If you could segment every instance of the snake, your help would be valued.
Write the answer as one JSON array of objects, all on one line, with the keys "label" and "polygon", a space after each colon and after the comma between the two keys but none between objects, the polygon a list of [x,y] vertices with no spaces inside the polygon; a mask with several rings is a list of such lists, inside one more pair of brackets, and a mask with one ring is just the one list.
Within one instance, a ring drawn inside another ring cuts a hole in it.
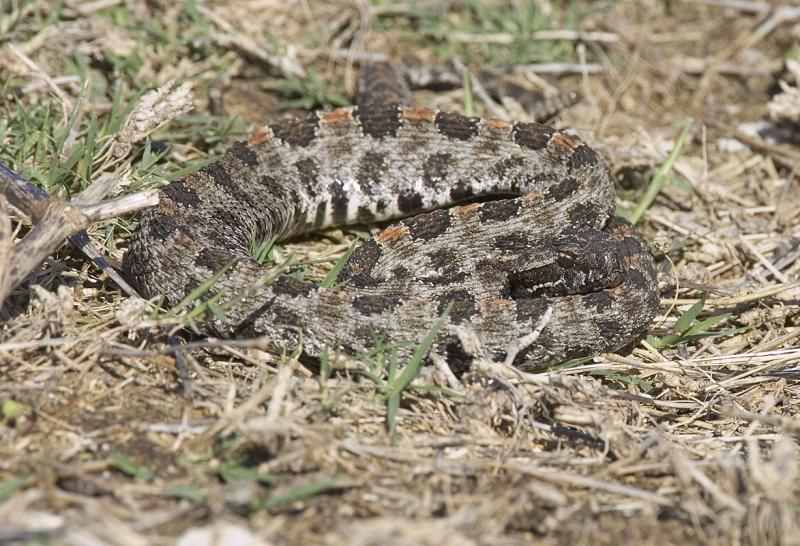
[{"label": "snake", "polygon": [[[401,358],[410,356],[431,334],[430,352],[457,366],[468,366],[476,351],[493,361],[506,361],[523,370],[622,348],[639,339],[655,315],[659,303],[655,263],[645,240],[629,222],[616,216],[613,180],[603,158],[577,136],[536,122],[507,122],[416,106],[403,74],[389,63],[374,63],[362,73],[357,105],[325,111],[310,111],[261,128],[231,146],[218,160],[163,187],[159,204],[144,211],[131,237],[122,267],[141,295],[176,306],[192,293],[213,301],[222,312],[209,313],[199,326],[203,334],[227,338],[264,337],[277,351],[300,349],[303,358],[314,360],[333,352],[353,355],[388,346]],[[279,265],[262,265],[251,255],[252,241],[283,241],[331,227],[357,224],[385,226],[353,251],[330,287],[322,287]]]}]

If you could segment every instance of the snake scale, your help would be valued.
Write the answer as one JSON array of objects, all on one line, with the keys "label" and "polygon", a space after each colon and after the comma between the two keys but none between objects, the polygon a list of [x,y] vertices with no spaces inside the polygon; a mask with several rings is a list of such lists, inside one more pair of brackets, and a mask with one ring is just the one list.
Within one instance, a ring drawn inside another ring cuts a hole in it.
[{"label": "snake scale", "polygon": [[[217,162],[166,186],[159,205],[144,212],[122,265],[144,297],[162,296],[172,306],[221,270],[225,271],[212,290],[237,299],[223,317],[211,318],[202,327],[206,333],[225,337],[266,336],[279,348],[291,350],[301,342],[304,356],[314,358],[326,350],[353,353],[373,348],[379,339],[397,343],[401,356],[412,352],[450,303],[451,307],[432,349],[457,365],[468,361],[463,332],[473,331],[485,356],[502,361],[513,344],[539,330],[539,336],[515,355],[513,363],[522,369],[625,346],[641,334],[655,315],[658,303],[655,264],[643,239],[629,223],[614,216],[615,196],[608,169],[598,154],[578,138],[537,123],[509,123],[412,106],[403,79],[389,65],[377,66],[363,76],[358,105],[324,112],[311,112],[261,129],[233,145]],[[271,275],[249,255],[252,237],[282,240],[331,226],[401,219],[358,247],[340,272],[335,288],[323,288],[288,274]]]}]

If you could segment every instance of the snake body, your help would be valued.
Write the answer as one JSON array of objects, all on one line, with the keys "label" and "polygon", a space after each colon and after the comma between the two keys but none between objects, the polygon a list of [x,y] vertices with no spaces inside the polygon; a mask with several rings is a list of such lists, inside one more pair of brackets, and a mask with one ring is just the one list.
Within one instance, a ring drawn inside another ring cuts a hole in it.
[{"label": "snake body", "polygon": [[[395,100],[379,100],[393,91],[379,81],[367,86],[376,99],[360,101],[358,106],[302,115],[261,129],[231,147],[220,160],[165,187],[160,204],[144,213],[122,265],[145,297],[162,295],[171,306],[224,269],[212,292],[223,291],[223,301],[236,301],[224,315],[204,322],[207,333],[228,337],[263,335],[287,350],[301,343],[305,356],[316,357],[326,350],[353,353],[370,349],[380,340],[396,342],[402,355],[413,350],[450,303],[450,311],[432,349],[452,361],[465,360],[462,332],[473,331],[486,355],[502,361],[511,345],[539,329],[538,339],[517,354],[513,364],[525,369],[571,357],[620,348],[640,335],[654,316],[658,302],[654,262],[643,239],[630,224],[614,216],[614,192],[609,173],[602,159],[579,138],[536,123],[509,123],[405,105],[404,92]],[[331,226],[386,221],[403,217],[357,248],[339,275],[337,288],[323,288],[287,274],[271,275],[249,255],[252,237],[282,240]]]}]

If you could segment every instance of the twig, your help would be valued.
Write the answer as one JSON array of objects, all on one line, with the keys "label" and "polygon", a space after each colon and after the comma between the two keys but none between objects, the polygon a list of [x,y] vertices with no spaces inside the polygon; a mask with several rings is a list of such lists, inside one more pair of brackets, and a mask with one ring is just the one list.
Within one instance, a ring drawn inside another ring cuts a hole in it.
[{"label": "twig", "polygon": [[[728,306],[755,301],[765,298],[773,296],[785,291],[800,287],[800,280],[769,287],[755,292],[735,296],[719,298],[710,298],[705,301],[706,306]],[[673,302],[676,305],[691,305],[696,303],[699,299],[666,299],[661,302],[663,306]]]},{"label": "twig", "polygon": [[[199,436],[194,439],[195,444],[199,445],[212,439],[218,434],[226,430],[230,430],[233,425],[239,422],[273,396],[279,394],[281,402],[286,391],[287,383],[291,377],[297,359],[295,358],[283,364],[276,377],[266,382],[257,392],[253,394],[239,406],[221,417],[209,427]],[[269,409],[275,414],[277,406],[270,404],[267,416],[276,417],[270,414]],[[282,388],[284,392],[278,393]]]},{"label": "twig", "polygon": [[761,422],[775,427],[796,435],[800,433],[800,425],[796,420],[778,415],[752,412],[739,409],[731,405],[724,405],[720,407],[720,412],[723,416],[741,419],[754,422]]},{"label": "twig", "polygon": [[581,73],[594,74],[603,73],[605,70],[602,65],[595,63],[584,64],[578,63],[562,63],[554,62],[552,63],[536,63],[521,65],[517,65],[511,68],[511,72],[522,72],[531,71],[538,74],[583,74]]},{"label": "twig", "polygon": [[20,175],[11,169],[4,163],[0,160],[0,189],[10,204],[35,220],[42,217],[46,211],[49,195],[44,191],[32,184]]},{"label": "twig", "polygon": [[[35,186],[0,161],[0,190],[12,205],[31,217],[35,223],[33,229],[16,245],[10,248],[10,241],[4,241],[7,259],[0,263],[0,306],[11,290],[21,283],[40,263],[69,237],[77,233],[72,243],[83,250],[96,263],[103,258],[90,244],[84,230],[88,225],[158,203],[157,190],[150,190],[100,203],[98,202],[112,190],[114,185],[102,181],[99,187],[93,184],[88,187],[71,202],[52,197]],[[108,267],[106,271],[122,286],[132,290],[112,269]],[[0,221],[7,225],[8,219],[5,210],[0,210]],[[5,233],[6,229],[0,228]]]},{"label": "twig", "polygon": [[772,15],[757,28],[750,36],[744,45],[745,49],[751,47],[771,33],[776,28],[782,24],[788,22],[793,21],[800,18],[800,6],[776,6]]},{"label": "twig", "polygon": [[[11,222],[7,210],[7,199],[0,193],[0,264],[9,263],[13,249],[13,244]],[[0,287],[7,286],[10,284],[9,277],[9,272],[7,268],[0,268]]]},{"label": "twig", "polygon": [[481,100],[484,103],[491,115],[499,119],[508,121],[510,116],[493,100],[479,78],[470,72],[460,59],[452,59],[453,67],[461,73],[469,72],[473,91]]},{"label": "twig", "polygon": [[737,513],[741,514],[746,512],[746,508],[734,497],[723,490],[719,485],[709,478],[706,474],[702,472],[698,465],[679,452],[674,452],[672,458],[672,463],[679,475],[684,474],[687,478],[691,478],[713,497],[716,501]]},{"label": "twig", "polygon": [[522,337],[511,342],[509,345],[504,363],[505,366],[511,367],[517,355],[535,342],[540,336],[542,331],[550,321],[554,309],[549,305],[544,314],[532,332]]},{"label": "twig", "polygon": [[62,104],[62,117],[66,120],[68,113],[72,108],[73,102],[56,83],[52,80],[48,74],[26,55],[16,47],[13,43],[9,43],[6,47],[13,54],[33,73],[40,79],[45,82],[54,94],[58,97]]},{"label": "twig", "polygon": [[[615,43],[620,41],[619,35],[615,33],[598,31],[580,31],[564,29],[562,30],[545,30],[532,33],[528,39],[538,41],[571,41],[592,42]],[[457,41],[464,43],[482,43],[509,44],[513,42],[514,36],[508,33],[497,33],[477,34],[460,32],[452,33],[452,38]]]},{"label": "twig", "polygon": [[260,45],[249,37],[237,31],[229,22],[207,7],[198,4],[195,9],[222,31],[210,31],[211,38],[219,45],[225,48],[233,48],[278,70],[286,77],[305,77],[305,71],[294,59],[273,53]]},{"label": "twig", "polygon": [[392,60],[389,55],[381,53],[358,51],[353,51],[349,49],[334,48],[329,50],[310,50],[324,55],[331,59],[350,59],[362,63],[371,63],[386,62]]},{"label": "twig", "polygon": [[586,31],[563,29],[557,29],[555,30],[543,30],[532,33],[531,39],[544,41],[549,40],[560,40],[590,42],[596,42],[615,43],[621,41],[618,33],[597,31]]},{"label": "twig", "polygon": [[791,146],[779,144],[773,144],[758,138],[749,135],[716,122],[710,120],[705,123],[729,134],[744,144],[759,152],[767,154],[770,157],[777,163],[785,167],[796,171],[800,171],[800,152]]},{"label": "twig", "polygon": [[775,279],[781,282],[786,283],[790,281],[781,271],[760,252],[755,248],[753,244],[743,237],[740,237],[740,245],[756,259]]},{"label": "twig", "polygon": [[283,404],[291,382],[296,361],[294,359],[290,362],[288,362],[281,366],[274,380],[275,386],[266,413],[266,418],[270,420],[275,420],[279,418]]},{"label": "twig", "polygon": [[532,476],[538,479],[559,485],[566,485],[611,493],[633,498],[663,506],[674,507],[676,502],[666,496],[641,489],[616,483],[605,482],[592,478],[576,474],[570,474],[550,468],[539,468],[532,466],[513,463],[504,463],[501,468],[523,474]]},{"label": "twig", "polygon": [[184,398],[190,400],[194,398],[195,388],[191,380],[191,376],[188,365],[179,339],[173,335],[169,337],[170,347],[174,349],[173,352],[176,364],[176,370],[179,382],[182,388]]},{"label": "twig", "polygon": [[94,0],[96,1],[83,2],[75,7],[76,11],[82,16],[86,16],[98,11],[112,7],[122,3],[122,0]]},{"label": "twig", "polygon": [[731,9],[753,13],[763,13],[770,10],[773,6],[768,2],[752,0],[687,0],[691,3],[700,4]]},{"label": "twig", "polygon": [[714,63],[705,59],[693,57],[685,57],[679,61],[681,68],[685,73],[695,75],[701,75],[708,71],[712,65],[714,70],[720,74],[739,76],[770,76],[780,71],[783,65],[782,61],[768,62],[753,66],[739,63],[725,62]]}]

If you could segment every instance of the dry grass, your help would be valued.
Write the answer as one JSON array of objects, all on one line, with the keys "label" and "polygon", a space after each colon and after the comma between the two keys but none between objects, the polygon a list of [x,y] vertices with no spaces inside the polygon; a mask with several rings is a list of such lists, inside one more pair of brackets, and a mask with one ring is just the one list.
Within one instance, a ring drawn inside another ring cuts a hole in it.
[{"label": "dry grass", "polygon": [[[261,124],[285,116],[285,106],[338,105],[353,88],[354,59],[367,51],[393,55],[414,52],[426,58],[456,54],[472,64],[596,63],[596,73],[547,77],[546,84],[583,92],[586,99],[559,118],[603,151],[621,177],[620,211],[632,210],[690,118],[692,127],[662,191],[638,224],[659,251],[663,304],[648,338],[625,355],[603,355],[581,365],[525,375],[485,362],[455,381],[432,367],[404,391],[392,423],[380,353],[305,369],[291,357],[266,353],[264,340],[197,343],[179,350],[174,343],[189,336],[126,297],[78,253],[64,247],[10,297],[0,316],[0,541],[57,544],[170,544],[189,530],[211,525],[231,542],[232,533],[251,533],[252,544],[621,544],[800,544],[800,419],[800,290],[798,286],[800,223],[799,151],[747,131],[767,119],[767,105],[785,56],[797,54],[800,18],[763,2],[627,1],[579,4],[538,19],[523,6],[547,8],[552,2],[456,2],[439,12],[428,4],[237,2],[216,6],[159,2],[67,2],[57,10],[47,2],[6,3],[0,19],[0,158],[54,194],[69,195],[97,176],[130,176],[129,192],[198,166],[230,144],[243,127],[230,117]],[[195,112],[131,140],[111,157],[106,141],[121,142],[122,123],[143,92],[174,80],[192,83]],[[353,233],[331,232],[306,245],[286,245],[278,250],[327,259],[346,250]],[[93,242],[119,260],[133,219],[121,219],[91,228]],[[603,31],[584,45],[569,34],[535,35],[537,23],[565,29],[579,16],[578,30]],[[460,109],[464,93],[419,94],[419,102]],[[705,297],[694,321],[684,312]],[[28,229],[24,218],[17,218],[18,236]]]}]

